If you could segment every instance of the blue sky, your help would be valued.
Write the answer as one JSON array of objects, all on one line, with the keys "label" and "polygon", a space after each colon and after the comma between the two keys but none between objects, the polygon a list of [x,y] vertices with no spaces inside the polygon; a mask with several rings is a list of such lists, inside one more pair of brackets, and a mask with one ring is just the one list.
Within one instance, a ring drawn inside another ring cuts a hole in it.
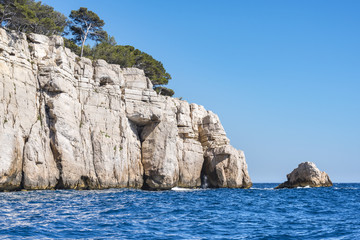
[{"label": "blue sky", "polygon": [[250,174],[253,182],[278,182],[286,180],[286,174],[293,170],[301,161],[314,161],[321,171],[326,171],[334,182],[360,182],[360,5],[360,1],[307,0],[301,1],[257,0],[253,1],[227,0],[180,0],[102,0],[42,0],[67,16],[71,10],[86,7],[95,12],[106,22],[105,30],[117,40],[118,44],[131,45],[150,54],[156,59],[161,61],[173,78],[168,86],[175,90],[175,96],[201,105],[218,114],[233,146],[245,151]]}]

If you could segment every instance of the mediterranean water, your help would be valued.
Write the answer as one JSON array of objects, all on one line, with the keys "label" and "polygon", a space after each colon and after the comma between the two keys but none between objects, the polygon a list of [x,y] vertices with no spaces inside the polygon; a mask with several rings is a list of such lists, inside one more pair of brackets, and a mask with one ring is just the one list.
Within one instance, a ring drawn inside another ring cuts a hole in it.
[{"label": "mediterranean water", "polygon": [[255,184],[251,189],[202,189],[188,190],[177,188],[167,191],[154,192],[128,189],[116,189],[89,191],[61,190],[50,191],[6,192],[0,193],[0,239],[166,239],[360,239],[360,184],[336,184],[329,188],[305,188],[274,190],[275,184]]}]

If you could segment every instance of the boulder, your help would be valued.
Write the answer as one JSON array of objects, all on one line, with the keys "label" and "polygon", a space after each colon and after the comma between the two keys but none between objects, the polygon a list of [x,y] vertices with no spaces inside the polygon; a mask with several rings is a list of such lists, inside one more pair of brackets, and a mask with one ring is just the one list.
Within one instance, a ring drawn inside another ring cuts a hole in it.
[{"label": "boulder", "polygon": [[276,189],[285,188],[308,187],[306,186],[313,187],[329,187],[333,185],[327,173],[323,172],[322,172],[318,169],[314,163],[310,162],[305,162],[298,165],[298,168],[294,169],[291,173],[287,175],[287,181],[283,183],[276,187]]}]

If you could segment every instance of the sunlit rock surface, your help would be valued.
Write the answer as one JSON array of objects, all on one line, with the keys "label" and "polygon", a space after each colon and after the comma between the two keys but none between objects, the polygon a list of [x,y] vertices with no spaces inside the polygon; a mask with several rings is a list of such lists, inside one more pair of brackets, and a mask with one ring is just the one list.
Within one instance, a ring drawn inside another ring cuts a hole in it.
[{"label": "sunlit rock surface", "polygon": [[309,186],[310,187],[329,187],[333,185],[327,173],[323,172],[322,172],[316,167],[314,163],[310,162],[305,162],[300,164],[299,164],[297,168],[292,171],[291,173],[287,175],[287,181],[283,183],[276,187],[277,189],[282,188],[288,188],[305,187]]},{"label": "sunlit rock surface", "polygon": [[25,35],[0,29],[0,190],[39,189],[94,189],[130,187],[156,190],[169,189],[176,186],[191,188],[200,187],[203,179],[207,179],[206,184],[211,187],[223,187],[246,188],[251,186],[244,154],[231,146],[217,115],[196,104],[192,104],[173,98],[157,95],[151,83],[142,70],[134,68],[122,68],[118,65],[109,64],[102,60],[92,61],[86,58],[80,58],[64,47],[63,39],[57,36],[49,37],[33,34]]}]

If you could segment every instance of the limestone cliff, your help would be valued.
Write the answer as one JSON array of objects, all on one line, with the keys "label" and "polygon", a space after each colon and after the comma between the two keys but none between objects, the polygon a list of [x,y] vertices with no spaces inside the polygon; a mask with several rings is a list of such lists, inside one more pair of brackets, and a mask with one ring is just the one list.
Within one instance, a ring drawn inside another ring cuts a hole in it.
[{"label": "limestone cliff", "polygon": [[25,35],[0,29],[0,190],[39,189],[94,189],[126,187],[150,189],[169,189],[175,186],[192,188],[199,187],[206,178],[210,187],[235,187],[246,188],[251,186],[244,154],[231,146],[217,115],[198,105],[172,98],[158,95],[153,91],[151,83],[142,70],[109,64],[102,60],[92,61],[85,58],[80,58],[64,47],[63,40],[60,36],[49,37],[33,34]]}]

